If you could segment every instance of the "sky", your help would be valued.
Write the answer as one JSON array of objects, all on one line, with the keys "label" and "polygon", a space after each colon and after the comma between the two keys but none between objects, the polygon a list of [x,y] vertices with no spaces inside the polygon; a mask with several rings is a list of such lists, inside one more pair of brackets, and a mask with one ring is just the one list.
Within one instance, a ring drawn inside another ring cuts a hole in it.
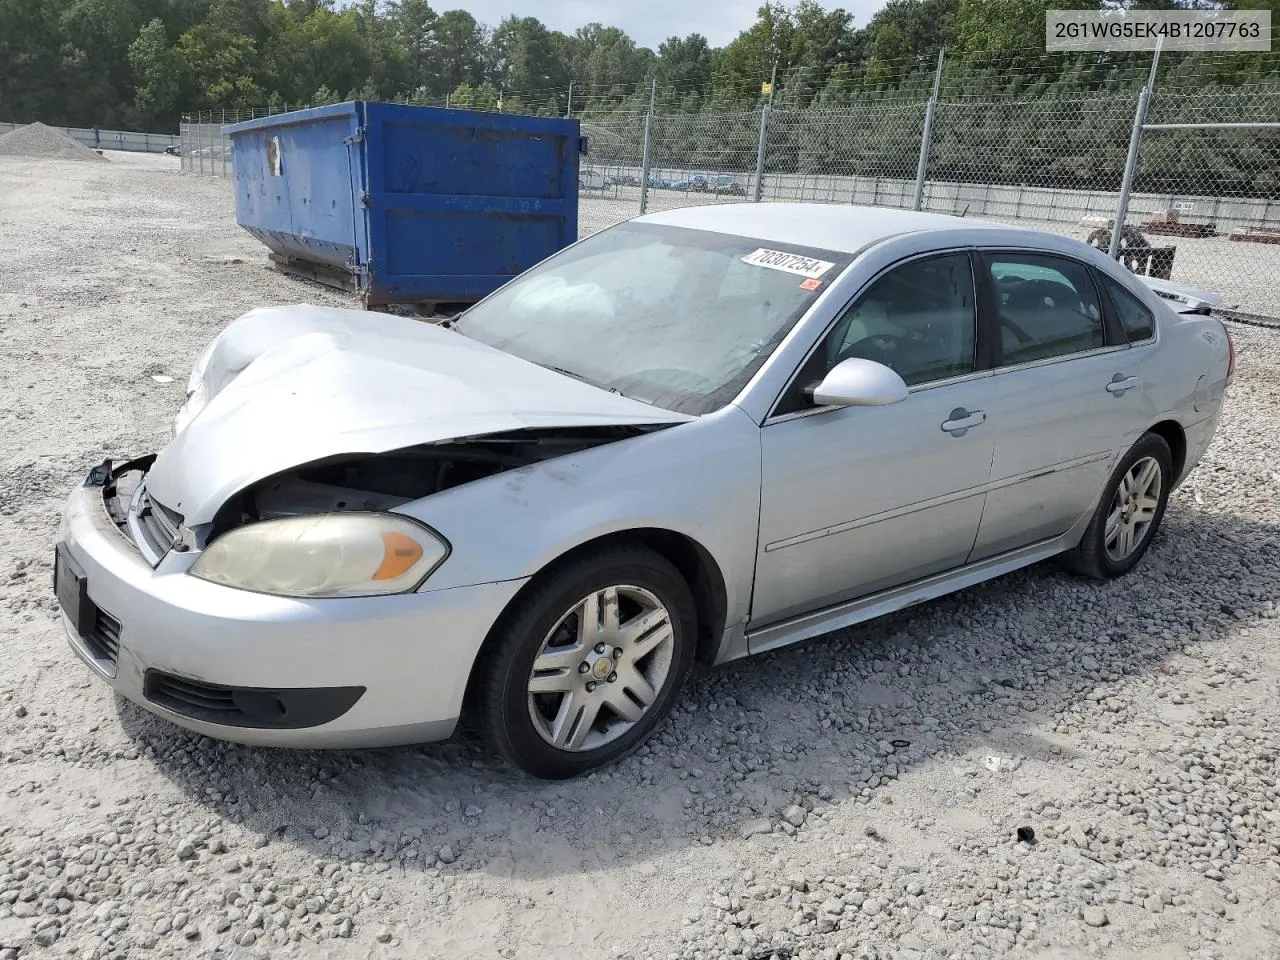
[{"label": "sky", "polygon": [[[761,0],[451,0],[437,0],[432,5],[437,11],[456,8],[467,9],[479,22],[493,27],[509,14],[536,17],[553,29],[569,33],[592,21],[624,29],[639,45],[656,49],[662,41],[673,35],[704,34],[713,47],[723,46],[752,24]],[[853,14],[855,26],[864,27],[874,12],[884,5],[884,0],[822,0],[829,9],[839,6]]]}]

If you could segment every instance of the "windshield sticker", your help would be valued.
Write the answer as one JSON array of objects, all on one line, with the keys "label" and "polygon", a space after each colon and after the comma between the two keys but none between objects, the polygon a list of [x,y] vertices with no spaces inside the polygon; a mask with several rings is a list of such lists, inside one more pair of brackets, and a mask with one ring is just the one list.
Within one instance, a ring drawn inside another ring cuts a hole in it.
[{"label": "windshield sticker", "polygon": [[801,255],[761,248],[742,258],[743,262],[753,265],[782,271],[812,279],[818,279],[835,265],[832,263]]},{"label": "windshield sticker", "polygon": [[823,281],[813,278],[812,278],[801,281],[800,288],[806,291],[813,291],[819,289],[821,286]]}]

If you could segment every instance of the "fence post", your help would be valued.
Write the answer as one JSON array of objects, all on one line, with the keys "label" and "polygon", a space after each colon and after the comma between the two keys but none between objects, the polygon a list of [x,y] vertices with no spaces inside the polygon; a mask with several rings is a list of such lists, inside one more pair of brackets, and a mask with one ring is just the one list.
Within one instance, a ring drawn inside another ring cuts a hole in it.
[{"label": "fence post", "polygon": [[766,103],[762,110],[761,116],[753,195],[753,202],[760,202],[762,198],[764,167],[767,147],[768,125],[771,109],[770,104]]},{"label": "fence post", "polygon": [[945,48],[939,48],[935,76],[930,99],[927,103],[915,184],[913,203],[913,210],[920,210],[922,205],[924,186],[927,173],[928,162],[931,146],[933,123],[939,93],[943,67]]},{"label": "fence post", "polygon": [[755,183],[753,194],[753,202],[760,202],[762,198],[763,177],[766,155],[769,120],[773,103],[777,79],[777,62],[775,58],[772,69],[768,93],[768,99],[762,110],[758,146]]},{"label": "fence post", "polygon": [[650,171],[652,158],[652,125],[656,104],[656,79],[652,79],[650,107],[645,120],[641,175],[639,210],[641,215],[647,213]]},{"label": "fence post", "polygon": [[1125,223],[1130,196],[1138,162],[1143,131],[1150,99],[1154,87],[1160,54],[1161,41],[1157,39],[1157,45],[1154,52],[1148,82],[1140,92],[1136,108],[1121,186],[1114,215],[1112,232],[1107,255],[1115,259],[1119,251],[1121,235]]}]

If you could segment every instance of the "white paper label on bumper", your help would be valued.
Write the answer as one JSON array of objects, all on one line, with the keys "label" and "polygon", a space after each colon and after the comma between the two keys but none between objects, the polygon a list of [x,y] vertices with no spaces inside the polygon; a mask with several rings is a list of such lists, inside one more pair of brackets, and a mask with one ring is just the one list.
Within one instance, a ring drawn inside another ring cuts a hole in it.
[{"label": "white paper label on bumper", "polygon": [[797,254],[761,248],[742,258],[744,263],[781,271],[811,279],[818,279],[835,265],[833,263]]}]

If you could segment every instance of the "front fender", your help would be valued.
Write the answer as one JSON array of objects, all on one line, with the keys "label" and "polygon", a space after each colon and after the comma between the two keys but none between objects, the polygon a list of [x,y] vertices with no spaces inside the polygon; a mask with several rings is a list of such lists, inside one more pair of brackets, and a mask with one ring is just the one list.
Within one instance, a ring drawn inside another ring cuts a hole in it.
[{"label": "front fender", "polygon": [[757,545],[760,492],[759,427],[743,412],[732,405],[699,420],[489,477],[411,503],[397,509],[437,529],[452,545],[452,554],[421,588],[430,591],[532,576],[577,546],[600,537],[638,528],[655,528],[683,534],[704,547],[719,566],[725,580],[727,625],[745,619],[749,603]]}]

